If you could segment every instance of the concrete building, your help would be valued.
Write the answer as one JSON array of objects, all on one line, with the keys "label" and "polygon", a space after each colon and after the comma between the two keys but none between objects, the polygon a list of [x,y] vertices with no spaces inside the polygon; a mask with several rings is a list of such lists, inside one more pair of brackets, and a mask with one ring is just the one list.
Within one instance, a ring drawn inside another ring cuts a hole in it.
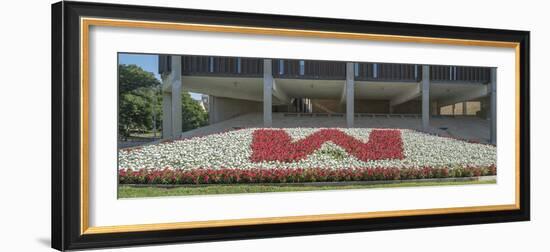
[{"label": "concrete building", "polygon": [[383,116],[402,118],[417,118],[422,124],[423,130],[430,131],[431,118],[436,117],[461,115],[482,118],[490,121],[488,141],[496,144],[496,69],[484,67],[428,65],[363,62],[350,62],[286,59],[271,59],[207,56],[159,56],[159,72],[163,79],[163,109],[163,138],[178,137],[181,133],[181,115],[181,103],[177,97],[183,90],[208,95],[207,101],[210,124],[216,124],[240,115],[255,113],[261,113],[264,127],[272,127],[274,114],[281,114],[285,116],[341,118],[347,127],[354,127],[357,118]]}]

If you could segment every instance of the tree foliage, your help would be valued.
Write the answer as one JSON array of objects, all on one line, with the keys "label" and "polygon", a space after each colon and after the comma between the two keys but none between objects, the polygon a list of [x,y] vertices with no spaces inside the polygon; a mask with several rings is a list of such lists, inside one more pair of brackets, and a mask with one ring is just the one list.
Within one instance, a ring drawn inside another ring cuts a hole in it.
[{"label": "tree foliage", "polygon": [[121,94],[130,92],[140,88],[152,88],[160,85],[159,79],[158,81],[153,74],[144,70],[140,67],[136,65],[130,65],[121,64],[119,67],[119,91]]},{"label": "tree foliage", "polygon": [[140,67],[136,65],[127,65],[121,64],[119,67],[119,117],[118,126],[119,132],[123,138],[127,138],[131,132],[139,131],[141,132],[152,131],[155,118],[157,122],[156,128],[160,127],[162,112],[162,100],[159,89],[160,83],[153,74],[144,70]]},{"label": "tree foliage", "polygon": [[193,99],[188,92],[183,92],[181,96],[182,102],[182,132],[201,127],[207,125],[208,121],[208,115],[206,111],[200,106],[199,102]]},{"label": "tree foliage", "polygon": [[[155,127],[159,132],[162,128],[162,95],[160,89],[160,83],[153,74],[144,70],[140,67],[135,65],[125,65],[119,65],[119,112],[118,127],[120,135],[125,139],[133,132],[151,132]],[[207,125],[208,121],[208,113],[201,107],[199,101],[193,100],[188,92],[182,92],[181,98],[182,104],[182,132]]]},{"label": "tree foliage", "polygon": [[123,137],[128,137],[132,131],[139,131],[143,132],[150,131],[154,128],[153,125],[156,120],[156,128],[160,130],[162,123],[162,99],[158,91],[152,88],[146,88],[142,87],[125,93],[120,93],[119,116],[119,130]]}]

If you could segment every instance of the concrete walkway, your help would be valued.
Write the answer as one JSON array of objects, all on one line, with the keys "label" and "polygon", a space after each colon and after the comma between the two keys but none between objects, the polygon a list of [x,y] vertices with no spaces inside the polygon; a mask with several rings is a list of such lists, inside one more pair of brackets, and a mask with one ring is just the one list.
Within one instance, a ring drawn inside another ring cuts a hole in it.
[{"label": "concrete walkway", "polygon": [[[475,117],[432,117],[430,121],[431,128],[429,132],[445,136],[457,137],[487,143],[489,140],[489,121]],[[345,116],[335,116],[321,115],[323,116],[286,115],[283,113],[273,113],[273,128],[280,128],[311,127],[346,127],[346,120]],[[182,137],[200,136],[242,128],[263,127],[263,117],[261,113],[251,113],[240,116],[218,123],[182,133]],[[355,117],[354,128],[398,128],[422,130],[422,123],[421,118],[412,117],[390,116],[386,115],[368,116],[363,115]]]}]

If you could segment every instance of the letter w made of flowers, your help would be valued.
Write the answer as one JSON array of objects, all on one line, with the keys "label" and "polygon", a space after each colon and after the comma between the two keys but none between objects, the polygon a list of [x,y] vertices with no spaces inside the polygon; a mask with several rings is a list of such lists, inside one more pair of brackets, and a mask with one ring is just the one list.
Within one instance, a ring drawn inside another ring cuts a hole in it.
[{"label": "letter w made of flowers", "polygon": [[250,158],[252,162],[272,161],[289,162],[297,161],[305,158],[321,147],[325,142],[330,141],[346,150],[347,153],[354,156],[358,159],[363,161],[389,159],[404,159],[403,144],[400,130],[372,130],[369,136],[369,140],[365,143],[337,129],[323,129],[316,132],[303,139],[293,142],[288,133],[283,130],[273,129],[260,129],[253,132],[253,140],[251,145],[253,153]]}]

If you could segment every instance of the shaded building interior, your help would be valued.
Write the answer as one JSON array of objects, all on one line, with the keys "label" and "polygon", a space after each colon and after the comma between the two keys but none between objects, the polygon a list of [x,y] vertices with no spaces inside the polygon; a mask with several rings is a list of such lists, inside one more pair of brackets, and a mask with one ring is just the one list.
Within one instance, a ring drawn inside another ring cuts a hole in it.
[{"label": "shaded building interior", "polygon": [[355,118],[383,116],[418,118],[426,130],[430,128],[430,118],[439,117],[467,116],[490,120],[490,137],[492,143],[496,143],[496,69],[487,67],[408,64],[365,62],[351,62],[296,59],[271,59],[255,58],[187,55],[183,56],[161,55],[159,59],[159,71],[163,80],[163,136],[167,138],[179,136],[178,127],[181,123],[178,110],[178,96],[184,91],[203,94],[209,115],[209,123],[213,124],[249,113],[262,113],[264,127],[272,127],[274,113],[281,113],[285,116],[306,117],[338,117],[344,119],[346,127],[354,127]]}]

